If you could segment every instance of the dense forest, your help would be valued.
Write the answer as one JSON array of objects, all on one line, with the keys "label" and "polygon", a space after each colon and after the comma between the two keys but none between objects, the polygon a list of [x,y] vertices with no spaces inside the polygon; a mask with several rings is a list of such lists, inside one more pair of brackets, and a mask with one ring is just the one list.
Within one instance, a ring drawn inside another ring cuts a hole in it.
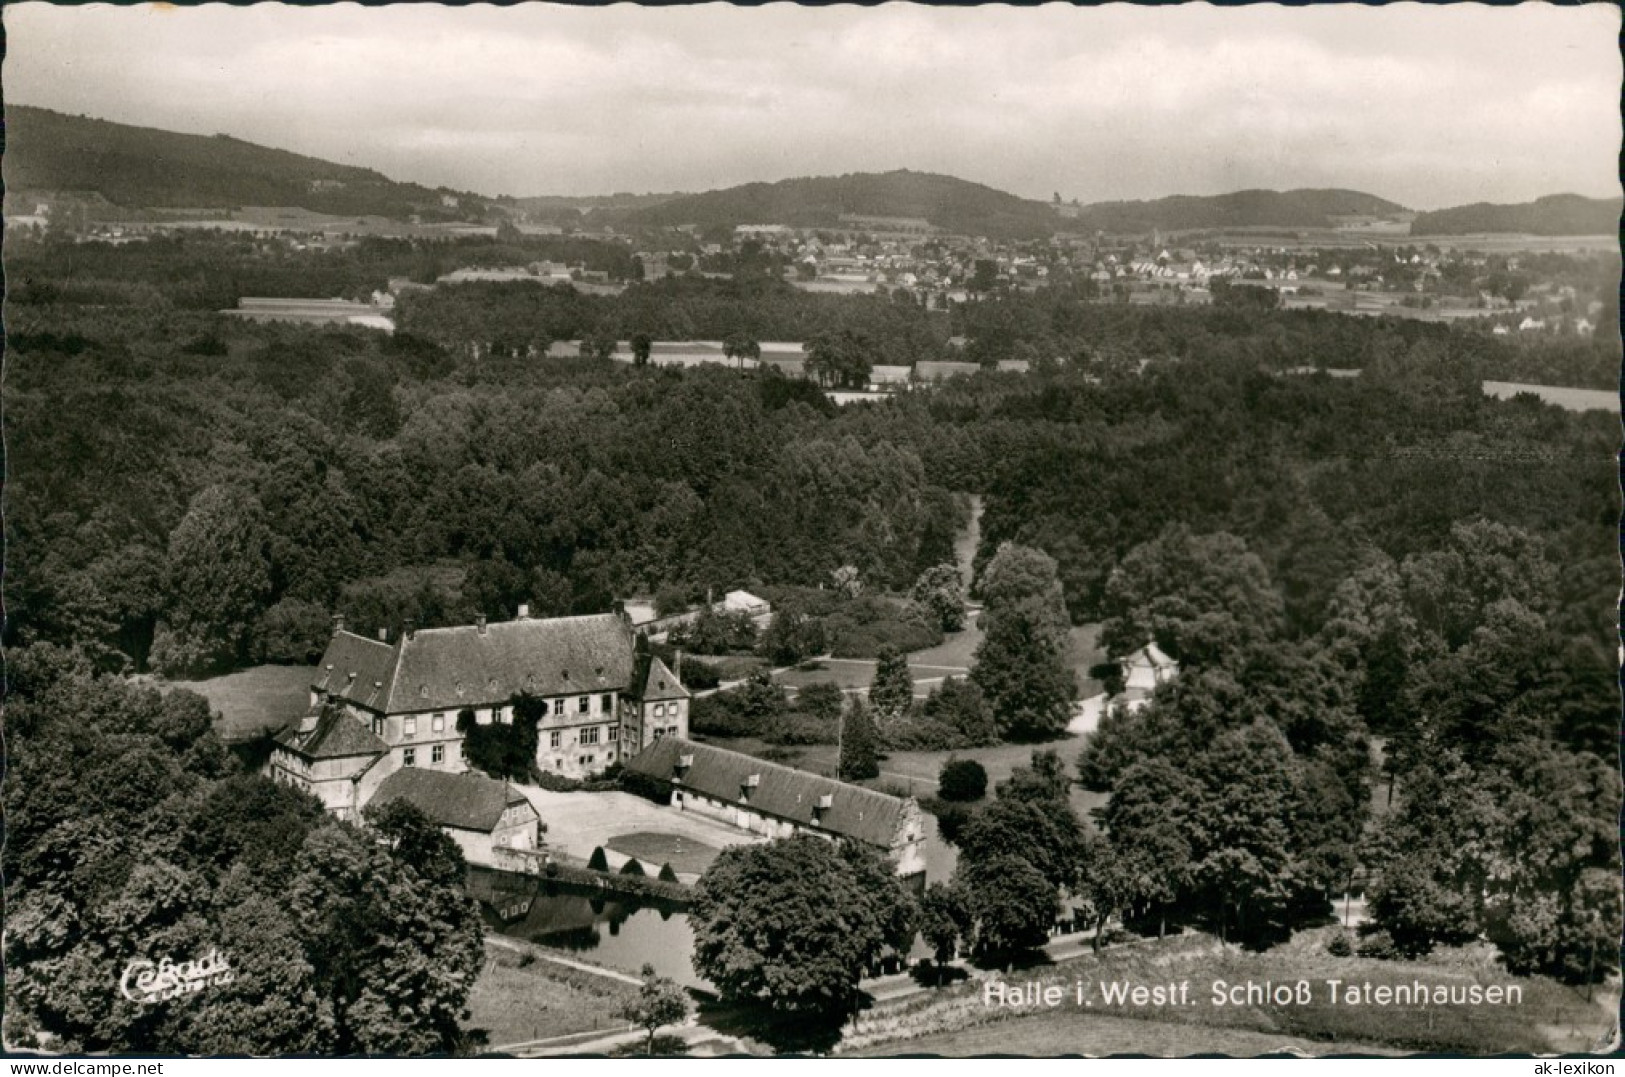
[{"label": "dense forest", "polygon": [[[393,181],[374,171],[261,146],[224,135],[200,136],[121,124],[11,103],[5,114],[9,155],[6,179],[10,189],[73,193],[76,197],[97,196],[108,205],[126,208],[230,209],[246,206],[295,206],[336,215],[375,215],[404,220],[414,215],[427,220],[483,220],[490,201],[471,194],[433,191],[420,185]],[[455,213],[442,200],[442,194],[451,194]]]},{"label": "dense forest", "polygon": [[[526,599],[540,611],[594,610],[633,593],[774,584],[825,585],[836,568],[854,565],[874,589],[902,591],[945,556],[957,512],[949,491],[987,493],[983,556],[1013,538],[1056,559],[1075,620],[1103,616],[1112,569],[1171,525],[1236,536],[1267,567],[1291,639],[1319,632],[1339,581],[1377,555],[1398,562],[1444,548],[1458,523],[1485,520],[1517,529],[1553,564],[1558,627],[1599,654],[1611,653],[1614,420],[1481,396],[1485,375],[1594,385],[1619,362],[1609,342],[1512,343],[1428,323],[1238,309],[1136,308],[1047,288],[933,311],[888,297],[807,295],[770,279],[672,278],[603,297],[529,284],[463,284],[402,296],[398,332],[238,323],[207,312],[234,291],[309,295],[324,273],[364,290],[417,260],[479,265],[494,245],[369,242],[344,252],[269,251],[249,239],[203,236],[118,247],[43,241],[7,250],[15,287],[7,303],[11,640],[78,644],[113,668],[206,669],[304,655],[332,611],[377,624],[505,615]],[[1039,355],[1032,375],[985,374],[878,406],[836,410],[808,381],[712,368],[681,371],[537,357],[536,344],[580,337],[815,339],[838,332],[862,363],[941,357],[956,330],[984,353]],[[1363,369],[1357,380],[1283,373],[1306,365]]]},{"label": "dense forest", "polygon": [[1478,203],[1418,214],[1412,223],[1412,235],[1458,235],[1476,233],[1520,233],[1545,236],[1606,235],[1617,231],[1621,208],[1619,199],[1595,199],[1573,194],[1560,194],[1543,197],[1527,203],[1511,204]]}]

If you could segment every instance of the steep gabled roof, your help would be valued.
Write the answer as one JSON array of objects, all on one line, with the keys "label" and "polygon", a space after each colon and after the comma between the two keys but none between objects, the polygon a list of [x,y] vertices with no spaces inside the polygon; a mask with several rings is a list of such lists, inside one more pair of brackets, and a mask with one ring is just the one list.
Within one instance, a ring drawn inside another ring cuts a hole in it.
[{"label": "steep gabled roof", "polygon": [[[626,768],[723,802],[747,804],[752,810],[857,840],[889,850],[903,823],[906,800],[807,772],[760,760],[755,757],[674,737],[662,737],[625,764]],[[831,806],[820,810],[820,800],[827,795]],[[691,766],[680,766],[684,757],[691,757]],[[746,783],[753,775],[759,780],[753,787]]]},{"label": "steep gabled roof", "polygon": [[388,713],[432,709],[474,707],[505,703],[518,693],[551,696],[623,691],[633,686],[633,637],[629,625],[615,613],[551,619],[527,619],[476,626],[424,629],[400,641],[398,666],[384,705]]},{"label": "steep gabled roof", "polygon": [[524,796],[507,783],[470,773],[456,774],[413,767],[404,767],[392,774],[381,783],[368,805],[381,805],[404,799],[441,826],[490,833],[497,825],[507,807],[529,803]]},{"label": "steep gabled roof", "polygon": [[314,725],[307,733],[300,730],[309,724],[310,717],[285,729],[275,737],[277,743],[312,760],[344,757],[375,756],[388,751],[387,745],[359,720],[337,706],[327,706],[316,715]]},{"label": "steep gabled roof", "polygon": [[689,698],[691,694],[680,682],[676,676],[658,657],[648,656],[647,671],[643,676],[641,701],[646,702],[654,702]]},{"label": "steep gabled roof", "polygon": [[373,710],[383,710],[382,702],[393,679],[397,649],[388,644],[340,629],[334,634],[317,668],[312,685],[313,689]]}]

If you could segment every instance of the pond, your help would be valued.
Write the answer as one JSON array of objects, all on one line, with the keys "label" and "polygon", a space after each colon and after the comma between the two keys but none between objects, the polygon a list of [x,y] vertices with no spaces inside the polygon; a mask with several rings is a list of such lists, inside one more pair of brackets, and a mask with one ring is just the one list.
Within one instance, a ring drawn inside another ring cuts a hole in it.
[{"label": "pond", "polygon": [[653,965],[657,973],[686,986],[710,990],[708,984],[694,973],[690,960],[694,941],[685,910],[675,903],[626,895],[608,895],[594,888],[477,867],[469,868],[468,889],[478,903],[488,931],[581,957],[590,963],[637,975],[645,963]]}]

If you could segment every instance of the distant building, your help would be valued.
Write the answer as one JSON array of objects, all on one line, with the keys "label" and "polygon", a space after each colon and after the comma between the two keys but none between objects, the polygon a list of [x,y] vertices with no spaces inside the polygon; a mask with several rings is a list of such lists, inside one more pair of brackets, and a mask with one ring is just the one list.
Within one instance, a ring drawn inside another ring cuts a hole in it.
[{"label": "distant building", "polygon": [[534,850],[540,847],[540,822],[538,814],[525,796],[508,783],[472,773],[451,774],[414,768],[398,770],[380,784],[369,805],[382,806],[400,799],[418,809],[455,841],[469,863],[490,866],[498,863],[497,849]]},{"label": "distant building", "polygon": [[918,381],[930,383],[946,380],[952,377],[975,374],[981,369],[977,363],[945,361],[919,361],[915,367],[915,376]]},{"label": "distant building", "polygon": [[913,370],[911,366],[903,365],[876,365],[871,367],[869,378],[869,388],[874,391],[892,390],[906,387],[912,379]]},{"label": "distant building", "polygon": [[838,843],[848,841],[861,843],[889,857],[899,877],[923,883],[925,824],[918,804],[911,798],[905,799],[678,737],[664,737],[628,761],[625,769],[670,785],[672,809],[702,815],[771,839],[809,833]]}]

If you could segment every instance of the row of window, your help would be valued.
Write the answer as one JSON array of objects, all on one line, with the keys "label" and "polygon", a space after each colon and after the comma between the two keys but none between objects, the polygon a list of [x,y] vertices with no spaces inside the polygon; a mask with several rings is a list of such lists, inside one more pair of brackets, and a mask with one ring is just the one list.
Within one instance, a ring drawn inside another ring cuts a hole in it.
[{"label": "row of window", "polygon": [[[430,763],[435,764],[443,764],[447,758],[447,745],[435,745],[431,747]],[[413,747],[408,747],[403,750],[403,765],[409,767],[415,766],[417,762],[417,749]],[[459,758],[459,745],[453,742],[450,746],[452,759]]]},{"label": "row of window", "polygon": [[[407,715],[402,720],[402,735],[406,738],[416,737],[418,730],[418,715]],[[435,713],[430,718],[430,733],[444,733],[447,728],[447,716],[443,713]],[[600,712],[610,716],[615,710],[613,694],[603,694],[600,700]],[[581,696],[576,698],[576,713],[582,715],[591,713],[591,696]],[[566,715],[568,701],[562,697],[553,701],[552,714],[557,717]],[[375,717],[372,723],[374,735],[383,736],[385,732],[385,718]],[[493,707],[489,718],[494,722],[504,720],[501,708]],[[673,704],[673,714],[677,713]],[[657,714],[662,713],[657,706]]]},{"label": "row of window", "polygon": [[[619,738],[619,725],[585,727],[579,730],[576,743],[580,745],[597,745],[601,738],[608,743],[616,743]],[[563,730],[552,730],[549,735],[549,747],[555,749],[563,747]]]},{"label": "row of window", "polygon": [[680,716],[680,705],[677,701],[669,704],[656,703],[653,708],[653,716],[658,718],[667,716],[674,717]]}]

